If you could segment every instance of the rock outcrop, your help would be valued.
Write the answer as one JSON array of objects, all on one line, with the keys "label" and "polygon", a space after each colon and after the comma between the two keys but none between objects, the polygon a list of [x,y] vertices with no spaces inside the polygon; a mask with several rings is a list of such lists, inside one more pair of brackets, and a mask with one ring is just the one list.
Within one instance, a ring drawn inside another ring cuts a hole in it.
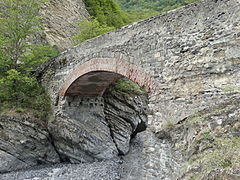
[{"label": "rock outcrop", "polygon": [[124,92],[120,89],[112,85],[105,93],[103,97],[92,98],[88,97],[80,97],[76,96],[70,97],[66,97],[61,103],[55,111],[55,119],[49,123],[49,129],[53,139],[54,144],[60,156],[62,161],[74,163],[85,162],[92,162],[96,160],[110,159],[125,154],[129,151],[129,145],[131,138],[135,136],[139,132],[145,130],[147,126],[147,105],[148,99],[146,94],[141,92],[141,95],[133,92]]},{"label": "rock outcrop", "polygon": [[0,115],[0,157],[1,163],[0,168],[0,172],[12,171],[36,166],[42,164],[44,165],[62,162],[69,163],[74,163],[91,162],[115,158],[119,155],[128,154],[130,141],[137,133],[146,129],[147,125],[147,95],[141,91],[141,94],[135,92],[123,91],[113,84],[106,92],[104,96],[95,98],[74,96],[65,98],[55,110],[54,118],[50,118],[48,122],[35,118],[29,114],[21,115],[13,112],[10,116]]},{"label": "rock outcrop", "polygon": [[40,120],[29,115],[20,115],[15,113],[10,115],[1,115],[0,118],[0,173],[5,172],[28,168],[38,165],[43,164],[53,164],[59,162],[59,158],[51,142],[49,134],[45,124]]},{"label": "rock outcrop", "polygon": [[208,180],[212,179],[217,180],[233,179],[238,179],[240,175],[239,169],[240,167],[240,124],[239,120],[240,118],[240,100],[239,93],[229,93],[229,98],[224,102],[198,112],[186,118],[174,125],[172,124],[164,128],[156,134],[160,141],[164,140],[169,142],[172,147],[171,151],[178,152],[182,157],[182,164],[180,169],[179,167],[179,179],[191,179]]},{"label": "rock outcrop", "polygon": [[104,103],[102,98],[87,98],[73,97],[67,99],[60,110],[56,115],[55,120],[49,123],[49,129],[54,141],[54,143],[63,161],[68,161],[73,163],[80,162],[91,162],[97,159],[109,159],[117,156],[118,152],[114,143],[111,137],[109,128],[107,123],[105,120],[105,116],[103,111]]},{"label": "rock outcrop", "polygon": [[[145,130],[147,126],[148,103],[148,99],[147,95],[144,91],[140,91],[138,86],[138,93],[135,88],[134,90],[129,89],[124,92],[123,90],[117,87],[118,83],[110,87],[104,94],[105,106],[105,111],[106,119],[109,125],[113,139],[115,143],[120,154],[124,155],[128,153],[131,138],[134,137],[137,133]],[[124,83],[130,83],[132,82],[126,81]]]}]

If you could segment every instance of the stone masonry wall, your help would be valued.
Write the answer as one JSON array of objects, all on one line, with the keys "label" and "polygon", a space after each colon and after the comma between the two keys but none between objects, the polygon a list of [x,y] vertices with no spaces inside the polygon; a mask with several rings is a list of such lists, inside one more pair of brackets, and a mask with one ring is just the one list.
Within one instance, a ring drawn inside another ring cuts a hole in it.
[{"label": "stone masonry wall", "polygon": [[[225,0],[216,2],[204,0],[151,18],[122,28],[87,41],[77,46],[62,53],[61,55],[45,64],[39,71],[44,85],[46,86],[53,100],[57,99],[60,90],[65,80],[72,71],[79,65],[93,58],[99,58],[99,63],[101,63],[101,58],[113,58],[120,59],[139,66],[145,70],[150,76],[154,78],[159,88],[150,96],[150,106],[154,112],[151,119],[156,128],[160,122],[172,121],[177,122],[196,109],[194,108],[204,107],[209,104],[208,99],[214,99],[214,103],[223,99],[218,98],[218,94],[223,94],[228,90],[239,91],[240,83],[239,78],[240,74],[239,70],[240,46],[240,2],[237,0]],[[186,110],[179,112],[179,108]],[[165,112],[170,108],[172,112]],[[205,99],[201,100],[204,95]]]}]

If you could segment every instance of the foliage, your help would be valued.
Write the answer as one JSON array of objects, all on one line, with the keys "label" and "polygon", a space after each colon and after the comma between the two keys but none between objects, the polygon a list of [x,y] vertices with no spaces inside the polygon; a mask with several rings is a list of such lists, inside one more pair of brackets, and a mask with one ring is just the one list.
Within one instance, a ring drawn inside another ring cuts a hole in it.
[{"label": "foliage", "polygon": [[126,24],[130,23],[128,16],[120,7],[117,3],[112,0],[85,0],[84,3],[85,1],[86,8],[92,17],[92,20],[88,21],[89,20],[83,20],[77,23],[77,26],[78,32],[73,38],[76,44],[80,43],[86,40],[100,35],[113,30],[122,26]]},{"label": "foliage", "polygon": [[86,0],[84,1],[87,9],[91,16],[92,16],[102,25],[106,25],[106,26],[118,28],[128,23],[129,23],[128,17],[126,13],[122,10],[118,4],[112,0]]},{"label": "foliage", "polygon": [[50,106],[49,105],[49,99],[47,95],[45,94],[44,90],[37,81],[34,77],[27,76],[20,72],[15,69],[11,69],[6,72],[7,76],[1,76],[0,79],[0,94],[1,110],[12,108],[31,108],[36,111],[43,112],[41,111],[49,110]]},{"label": "foliage", "polygon": [[162,12],[170,10],[181,6],[186,5],[190,3],[197,1],[195,0],[116,0],[121,6],[122,8],[126,10],[139,9],[147,9],[159,12]]},{"label": "foliage", "polygon": [[44,62],[49,58],[58,54],[57,50],[47,45],[32,44],[29,40],[33,34],[41,31],[41,18],[38,14],[41,4],[44,0],[2,0],[0,3],[0,54],[0,101],[1,111],[4,108],[31,108],[40,111],[47,110],[49,107],[49,100],[42,87],[40,86],[35,78],[30,75],[34,67]]},{"label": "foliage", "polygon": [[25,67],[35,67],[43,63],[52,57],[57,56],[59,53],[59,51],[55,48],[51,46],[47,45],[36,44],[32,44],[22,55],[22,59],[21,59],[24,63]]},{"label": "foliage", "polygon": [[[188,4],[197,0],[84,0],[85,4],[88,11],[92,17],[92,21],[84,20],[80,21],[77,25],[78,29],[78,33],[72,37],[76,44],[80,43],[86,40],[97,36],[122,26],[139,20],[144,19],[162,12],[176,8],[180,6]],[[119,3],[121,6],[120,8]]]},{"label": "foliage", "polygon": [[3,35],[4,42],[1,47],[5,51],[6,55],[11,58],[10,64],[11,68],[16,68],[18,61],[20,61],[22,55],[26,48],[27,44],[27,37],[35,32],[40,31],[40,18],[38,15],[38,11],[40,7],[40,1],[36,0],[3,0],[0,4],[1,8],[0,15],[0,24],[1,22],[0,30],[2,37]]},{"label": "foliage", "polygon": [[119,79],[113,83],[114,84],[110,87],[110,91],[114,92],[113,93],[113,94],[117,94],[127,96],[129,96],[129,94],[133,94],[138,95],[146,94],[146,91],[137,84],[125,78],[121,78]]},{"label": "foliage", "polygon": [[195,0],[114,0],[117,2],[121,5],[121,7],[129,13],[130,13],[132,20],[137,20],[149,17],[153,15],[157,14],[174,9],[181,6],[186,5],[190,3],[197,1]]},{"label": "foliage", "polygon": [[111,27],[104,24],[100,24],[100,22],[95,19],[91,20],[93,21],[83,20],[77,23],[78,32],[80,32],[74,36],[73,37],[75,44],[77,44],[82,42],[86,40],[100,35],[110,31],[116,28],[112,27]]}]

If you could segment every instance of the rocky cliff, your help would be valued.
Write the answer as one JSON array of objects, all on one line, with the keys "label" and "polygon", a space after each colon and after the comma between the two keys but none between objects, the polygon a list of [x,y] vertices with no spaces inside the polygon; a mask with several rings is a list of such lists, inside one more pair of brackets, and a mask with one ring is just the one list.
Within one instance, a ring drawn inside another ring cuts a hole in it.
[{"label": "rocky cliff", "polygon": [[51,164],[60,162],[58,154],[57,154],[51,141],[49,133],[45,122],[40,119],[35,117],[30,113],[25,114],[13,112],[7,112],[0,114],[0,173],[22,169],[30,168],[37,165],[44,164]]},{"label": "rocky cliff", "polygon": [[229,93],[227,99],[223,102],[200,111],[198,111],[174,125],[172,124],[167,124],[163,129],[156,134],[160,141],[166,141],[170,143],[173,151],[176,153],[181,154],[182,164],[178,175],[180,179],[196,179],[200,180],[211,179],[226,179],[233,180],[239,178],[240,158],[240,150],[239,152],[240,144],[240,98],[239,93]]},{"label": "rocky cliff", "polygon": [[77,22],[83,19],[89,19],[89,15],[82,0],[66,0],[62,1],[56,0],[48,0],[44,5],[44,6],[40,12],[43,17],[44,26],[44,30],[42,39],[51,45],[54,46],[58,47],[59,50],[62,51],[72,47],[73,45],[71,38],[77,31],[76,26],[76,22]]},{"label": "rocky cliff", "polygon": [[146,113],[148,101],[147,94],[142,91],[140,95],[136,92],[124,92],[113,85],[108,88],[103,97],[92,98],[90,97],[81,97],[75,96],[66,98],[61,106],[59,106],[54,120],[49,123],[49,130],[52,135],[53,141],[62,160],[68,161],[72,163],[81,162],[92,162],[96,160],[100,160],[116,158],[119,155],[128,154],[130,141],[137,133],[146,129],[147,125],[147,113]]}]

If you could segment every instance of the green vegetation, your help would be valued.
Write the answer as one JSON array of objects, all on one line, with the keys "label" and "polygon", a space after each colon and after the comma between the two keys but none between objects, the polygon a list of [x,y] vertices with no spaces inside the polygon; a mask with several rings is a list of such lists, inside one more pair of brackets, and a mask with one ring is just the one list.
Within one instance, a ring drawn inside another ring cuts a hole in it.
[{"label": "green vegetation", "polygon": [[131,93],[132,94],[139,95],[146,94],[146,91],[137,84],[125,78],[120,78],[122,79],[118,79],[116,82],[115,81],[113,85],[109,87],[109,89],[112,93],[113,94],[123,95],[127,97],[129,97]]},{"label": "green vegetation", "polygon": [[117,3],[112,0],[84,0],[85,4],[88,11],[92,17],[92,21],[84,20],[83,20],[77,23],[78,33],[73,38],[76,44],[80,43],[86,40],[116,29],[131,22],[128,17],[127,13],[124,12]]},{"label": "green vegetation", "polygon": [[80,43],[86,40],[97,36],[113,30],[121,27],[127,24],[144,19],[162,12],[170,10],[196,1],[197,0],[84,0],[85,4],[88,11],[92,17],[92,21],[84,20],[77,23],[78,32],[73,38],[76,44]]},{"label": "green vegetation", "polygon": [[118,4],[112,0],[85,0],[84,3],[85,1],[86,8],[90,14],[92,16],[102,25],[106,25],[106,26],[118,28],[128,23],[129,23],[128,17],[126,13],[122,10]]},{"label": "green vegetation", "polygon": [[174,127],[174,123],[170,121],[166,121],[168,122],[166,123],[164,128],[170,129]]},{"label": "green vegetation", "polygon": [[236,164],[240,162],[240,154],[239,150],[240,146],[240,138],[238,137],[223,137],[219,138],[215,138],[213,143],[211,149],[208,150],[196,155],[196,156],[192,157],[197,160],[193,161],[193,163],[197,165],[199,162],[202,166],[201,174],[207,174],[211,171],[218,168],[219,169],[226,169],[231,167],[235,164]]},{"label": "green vegetation", "polygon": [[149,17],[153,15],[157,14],[174,9],[188,4],[197,1],[195,0],[114,0],[117,2],[121,5],[122,8],[132,15],[132,18],[136,20]]},{"label": "green vegetation", "polygon": [[127,92],[130,91],[135,91],[133,92],[141,94],[145,92],[139,85],[127,79],[123,78],[122,79],[118,79],[115,83],[115,87],[120,90],[123,91]]},{"label": "green vegetation", "polygon": [[[193,129],[197,133],[188,147],[184,144],[186,149],[191,149],[192,154],[189,157],[188,162],[190,167],[198,168],[198,170],[192,172],[190,171],[185,174],[191,179],[206,179],[209,173],[213,172],[217,169],[222,172],[231,173],[231,170],[235,168],[239,165],[240,159],[240,137],[238,136],[239,130],[239,124],[237,120],[239,117],[237,113],[233,119],[227,119],[227,114],[234,112],[237,112],[239,105],[239,98],[234,97],[225,102],[213,107],[199,112],[189,119],[191,121],[186,120],[184,126]],[[220,124],[216,124],[216,119],[218,118],[224,121]],[[224,120],[220,118],[225,117]]]},{"label": "green vegetation", "polygon": [[223,91],[226,93],[234,92],[236,90],[234,88],[228,87],[229,88],[225,88]]},{"label": "green vegetation", "polygon": [[101,24],[95,19],[91,20],[93,21],[83,20],[77,23],[78,32],[80,32],[74,36],[73,35],[73,39],[76,45],[86,40],[100,35],[115,29],[116,28],[108,26],[105,24]]},{"label": "green vegetation", "polygon": [[50,107],[48,98],[43,89],[36,80],[36,78],[31,76],[33,69],[45,61],[49,58],[58,54],[57,50],[47,45],[33,44],[29,40],[34,33],[41,31],[41,25],[40,21],[41,19],[38,14],[39,9],[43,1],[35,0],[4,0],[0,2],[0,44],[0,110],[9,109],[21,109],[21,110],[30,108],[39,112],[46,112]]}]

